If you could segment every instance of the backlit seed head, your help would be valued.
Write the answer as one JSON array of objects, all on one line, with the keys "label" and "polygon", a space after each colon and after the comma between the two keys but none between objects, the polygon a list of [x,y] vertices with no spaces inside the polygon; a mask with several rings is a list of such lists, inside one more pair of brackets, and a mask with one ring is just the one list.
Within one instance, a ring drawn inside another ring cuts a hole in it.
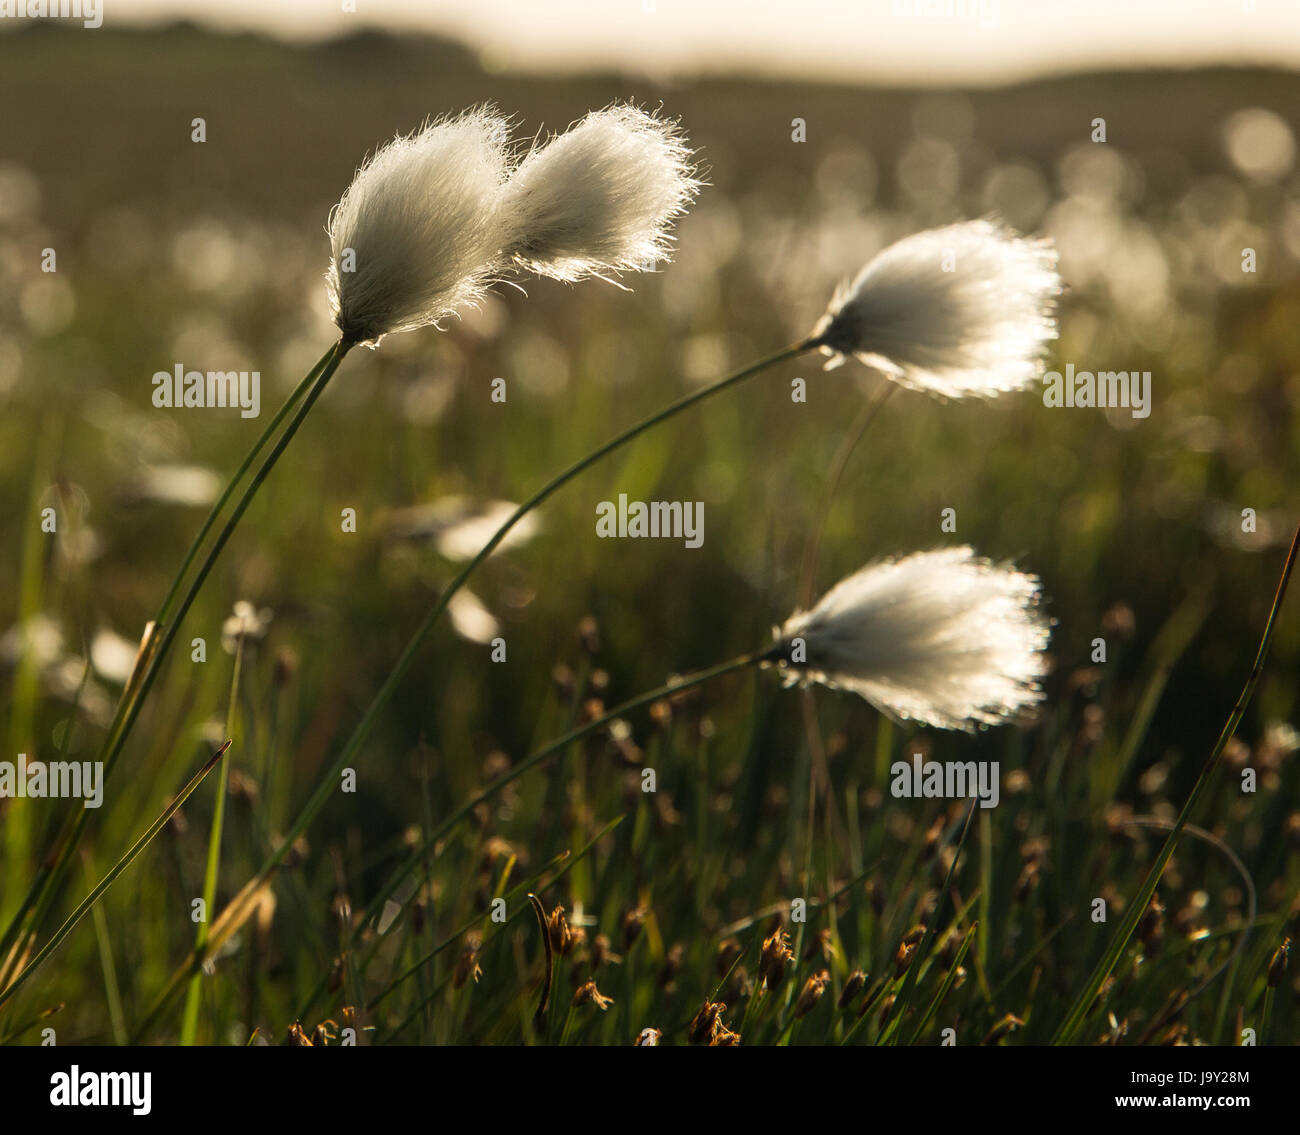
[{"label": "backlit seed head", "polygon": [[526,270],[571,283],[592,276],[607,278],[627,271],[647,271],[669,256],[671,223],[686,210],[700,188],[687,143],[677,124],[629,105],[617,104],[591,113],[564,133],[534,147],[510,178],[503,193],[503,213],[508,229],[505,254]]},{"label": "backlit seed head", "polygon": [[626,913],[623,918],[621,930],[622,934],[622,944],[624,951],[628,950],[640,935],[645,923],[647,912],[642,908],[637,908]]},{"label": "backlit seed head", "polygon": [[830,961],[834,955],[834,947],[832,931],[828,928],[823,928],[814,934],[804,952],[802,960],[807,963],[819,958],[824,961]]},{"label": "backlit seed head", "polygon": [[1041,700],[1049,626],[1039,610],[1040,590],[1038,578],[977,557],[969,546],[920,553],[871,564],[838,583],[811,610],[795,612],[777,632],[770,659],[787,674],[787,683],[816,683],[857,693],[891,717],[948,729],[972,730],[1021,718]]},{"label": "backlit seed head", "polygon": [[1002,1039],[1018,1028],[1023,1027],[1024,1021],[1011,1013],[1008,1013],[990,1029],[981,1042],[983,1046],[995,1045]]},{"label": "backlit seed head", "polygon": [[395,138],[368,158],[330,215],[328,227],[332,254],[327,280],[332,313],[345,341],[374,344],[384,335],[434,324],[481,298],[501,267],[501,251],[507,232],[502,222],[501,192],[509,173],[509,123],[491,108],[475,108],[455,117],[438,119],[410,135]]},{"label": "backlit seed head", "polygon": [[572,933],[564,913],[563,905],[557,905],[550,913],[547,919],[547,926],[553,951],[561,956],[565,956],[570,952],[574,945]]},{"label": "backlit seed head", "polygon": [[659,975],[659,985],[663,988],[668,988],[672,986],[681,970],[685,960],[686,951],[684,944],[676,943],[666,953],[664,963]]},{"label": "backlit seed head", "polygon": [[483,974],[479,962],[479,956],[482,944],[482,935],[477,932],[470,932],[466,937],[464,946],[453,975],[453,988],[458,990],[464,987],[471,980],[477,984]]},{"label": "backlit seed head", "polygon": [[731,968],[736,959],[742,952],[741,942],[734,937],[728,937],[720,942],[717,948],[715,964],[719,976],[724,976]]},{"label": "backlit seed head", "polygon": [[976,220],[910,235],[874,256],[851,284],[841,284],[812,335],[812,342],[831,357],[828,368],[840,365],[851,355],[900,384],[945,398],[986,397],[1021,389],[1040,377],[1040,363],[1048,342],[1057,337],[1055,302],[1061,289],[1056,252],[1048,242],[1026,240],[990,220]]},{"label": "backlit seed head", "polygon": [[902,940],[899,945],[895,959],[895,978],[902,977],[912,963],[916,952],[917,946]]}]

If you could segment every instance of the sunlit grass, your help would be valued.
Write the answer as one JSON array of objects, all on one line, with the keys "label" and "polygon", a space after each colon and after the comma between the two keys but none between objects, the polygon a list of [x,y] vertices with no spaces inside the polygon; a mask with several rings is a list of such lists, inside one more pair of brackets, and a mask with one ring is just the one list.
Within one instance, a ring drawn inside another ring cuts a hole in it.
[{"label": "sunlit grass", "polygon": [[[971,408],[891,396],[849,458],[836,459],[878,380],[790,361],[644,436],[546,503],[535,538],[482,564],[471,585],[509,643],[504,665],[439,621],[354,749],[347,745],[417,627],[462,566],[388,532],[393,511],[450,495],[522,501],[558,470],[704,381],[803,334],[834,279],[899,232],[986,211],[990,169],[1024,163],[1039,171],[1050,205],[1028,223],[1065,233],[1107,169],[1080,166],[1081,89],[1063,84],[1048,123],[1017,136],[997,94],[973,96],[975,131],[953,199],[915,200],[898,174],[919,95],[892,95],[869,124],[843,91],[680,89],[673,96],[715,182],[682,226],[678,260],[631,293],[540,283],[497,299],[448,333],[351,356],[248,511],[181,627],[45,927],[62,925],[221,742],[235,659],[220,647],[220,626],[238,598],[275,610],[269,635],[243,657],[216,891],[213,974],[198,977],[194,1033],[204,1043],[282,1042],[292,1023],[359,1028],[359,1043],[630,1043],[647,1026],[682,1044],[706,1000],[744,1044],[896,1043],[1047,1044],[1066,1020],[1159,852],[1166,832],[1125,821],[1178,815],[1250,669],[1295,513],[1299,294],[1281,242],[1261,279],[1234,282],[1213,269],[1212,249],[1235,215],[1278,224],[1278,197],[1235,176],[1205,126],[1279,88],[1223,76],[1194,136],[1191,121],[1146,122],[1146,88],[1115,87],[1138,137],[1163,131],[1184,167],[1146,166],[1147,145],[1116,141],[1112,153],[1147,175],[1145,197],[1102,201],[1096,230],[1119,219],[1163,247],[1174,281],[1159,319],[1114,290],[1123,268],[1075,254],[1058,358],[1153,369],[1155,411],[1139,425],[1091,411],[1047,411],[1034,393]],[[36,211],[0,220],[5,265],[0,356],[1,631],[45,613],[63,633],[53,661],[5,657],[1,729],[15,752],[93,760],[121,689],[104,673],[61,675],[102,626],[138,639],[204,514],[131,494],[144,467],[183,460],[228,473],[262,424],[151,409],[147,376],[172,362],[233,349],[262,368],[265,406],[277,405],[328,340],[325,312],[310,307],[328,256],[318,218],[364,147],[430,112],[492,95],[559,126],[618,92],[602,82],[503,84],[454,70],[436,84],[400,74],[379,94],[320,95],[331,139],[279,136],[244,91],[220,87],[240,143],[189,149],[143,92],[131,102],[143,167],[172,171],[161,180],[93,159],[98,100],[58,138],[0,122],[0,162],[18,163],[39,181]],[[940,509],[957,509],[957,540],[1041,574],[1055,625],[1049,705],[1037,726],[964,738],[895,727],[849,696],[782,692],[772,677],[741,672],[626,712],[627,728],[596,728],[522,770],[527,758],[667,680],[765,643],[804,585],[814,592],[874,556],[942,544]],[[1241,856],[1259,891],[1255,925],[1233,863],[1203,839],[1181,841],[1156,891],[1164,913],[1138,919],[1076,1041],[1240,1043],[1243,1027],[1274,1045],[1298,1038],[1294,963],[1270,992],[1269,959],[1297,923],[1297,759],[1281,723],[1294,720],[1300,623],[1284,609],[1256,696],[1193,818]],[[0,1035],[27,1044],[53,1026],[61,1043],[179,1040],[196,936],[190,904],[203,894],[217,777],[208,778],[0,1011]],[[934,758],[999,760],[1003,801],[965,826],[966,802],[893,800],[887,768],[919,744]],[[618,494],[706,501],[705,547],[596,540],[593,506]],[[1,918],[8,920],[72,810],[27,804],[4,810]],[[585,937],[554,960],[548,1018],[534,1023],[545,954],[529,893]],[[178,36],[185,100],[216,90],[224,48]],[[41,247],[54,243],[75,305],[63,323],[58,293],[22,294]],[[778,989],[760,992],[759,951],[780,922],[796,955]],[[274,50],[264,69],[315,97],[318,80]],[[819,125],[805,149],[786,142],[793,103]],[[801,990],[824,969],[831,981],[803,1018],[794,1017]],[[880,176],[870,200],[848,197],[867,160]],[[37,82],[36,63],[14,61],[0,86]],[[341,793],[335,767],[345,751],[358,791]],[[571,1002],[589,978],[612,1005]],[[39,532],[44,506],[61,515],[56,538]],[[1245,506],[1263,520],[1253,536],[1238,531]],[[843,985],[859,969],[867,979],[842,1008]],[[358,509],[359,532],[340,531],[342,508]],[[793,377],[808,380],[808,403],[790,401]],[[509,383],[505,406],[488,397],[495,376]]]}]

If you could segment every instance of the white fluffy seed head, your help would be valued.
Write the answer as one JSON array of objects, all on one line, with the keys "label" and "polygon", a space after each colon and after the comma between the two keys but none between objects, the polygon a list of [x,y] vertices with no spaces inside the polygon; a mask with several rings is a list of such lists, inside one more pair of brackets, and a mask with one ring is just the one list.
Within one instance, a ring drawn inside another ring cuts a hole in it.
[{"label": "white fluffy seed head", "polygon": [[1056,252],[1048,241],[1025,240],[990,220],[976,220],[914,234],[891,245],[870,260],[851,284],[841,284],[813,333],[814,342],[831,358],[827,370],[853,356],[903,385],[945,397],[987,397],[1024,388],[1038,377],[1047,342],[1057,337],[1055,302],[1061,289]]},{"label": "white fluffy seed head", "polygon": [[970,547],[924,552],[869,565],[837,584],[810,611],[794,613],[778,631],[774,655],[789,682],[812,682],[855,692],[892,718],[912,720],[938,728],[969,730],[1018,718],[1041,699],[1049,625],[1039,610],[1040,584],[1036,577],[976,557]]},{"label": "white fluffy seed head", "polygon": [[504,236],[500,207],[501,191],[509,173],[509,123],[491,108],[474,108],[456,117],[435,121],[409,136],[399,136],[376,152],[362,167],[330,215],[328,229],[333,257],[327,276],[330,301],[336,323],[347,340],[374,344],[385,334],[429,325],[480,299],[498,271]]},{"label": "white fluffy seed head", "polygon": [[571,282],[594,276],[607,278],[628,270],[648,270],[668,257],[672,240],[667,228],[690,204],[699,188],[689,148],[677,125],[630,105],[615,105],[591,113],[564,133],[533,149],[510,179],[503,195],[503,210],[511,234],[506,251],[518,266],[544,276]]}]

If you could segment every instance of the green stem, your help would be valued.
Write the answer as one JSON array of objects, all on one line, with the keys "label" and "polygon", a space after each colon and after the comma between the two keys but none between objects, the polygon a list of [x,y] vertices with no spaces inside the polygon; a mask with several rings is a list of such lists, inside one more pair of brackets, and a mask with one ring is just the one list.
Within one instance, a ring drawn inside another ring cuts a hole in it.
[{"label": "green stem", "polygon": [[[210,833],[202,898],[203,906],[203,918],[197,925],[195,949],[201,951],[206,942],[209,914],[213,909],[218,878],[224,823],[225,804],[228,793],[230,762],[224,762],[220,771]],[[197,1033],[198,1015],[202,986],[202,974],[194,974],[188,990],[180,1041],[181,1046],[193,1046]],[[226,737],[233,737],[244,640],[243,634],[237,634],[230,695],[225,727]]]},{"label": "green stem", "polygon": [[227,751],[230,745],[228,740],[194,776],[149,828],[116,863],[36,955],[9,985],[0,992],[0,1005],[11,999],[26,980],[60,944],[119,876],[156,836]]},{"label": "green stem", "polygon": [[1251,672],[1187,800],[1179,814],[1159,854],[1129,906],[1114,937],[1052,1039],[1052,1045],[1065,1045],[1073,1043],[1102,986],[1118,962],[1146,909],[1168,862],[1196,806],[1205,795],[1220,765],[1220,759],[1228,743],[1234,735],[1258,684],[1269,649],[1277,617],[1286,592],[1300,545],[1300,526],[1292,540]]},{"label": "green stem", "polygon": [[167,620],[185,577],[220,515],[233,496],[237,486],[251,467],[256,458],[294,407],[310,389],[337,349],[337,345],[327,350],[289,395],[236,469],[193,540],[172,582],[160,608],[156,621],[161,624]]},{"label": "green stem", "polygon": [[[816,339],[806,339],[764,358],[686,396],[632,426],[564,470],[515,509],[484,546],[445,587],[437,601],[416,630],[365,711],[361,719],[291,827],[232,904],[248,896],[273,873],[334,793],[341,772],[353,760],[413,662],[422,644],[450,602],[476,568],[488,557],[521,519],[574,478],[618,448],[674,415],[775,365],[817,347]],[[144,1034],[160,1015],[181,980],[201,961],[201,953],[193,951],[173,976],[136,1031],[135,1040]],[[391,894],[404,872],[400,872],[379,902]],[[488,794],[514,777],[505,779],[490,788]],[[451,822],[453,823],[469,810],[463,808]]]},{"label": "green stem", "polygon": [[469,561],[445,588],[408,643],[367,708],[360,721],[301,812],[291,829],[283,835],[280,845],[268,858],[259,872],[259,877],[268,877],[288,852],[294,842],[308,827],[336,789],[340,772],[352,762],[401,681],[412,665],[420,647],[451,600],[472,573],[496,548],[518,522],[562,487],[602,458],[656,425],[711,396],[731,387],[769,367],[796,356],[810,348],[811,343],[803,342],[771,355],[685,397],[625,430],[560,473],[516,508],[479,552]]},{"label": "green stem", "polygon": [[[105,782],[113,768],[183,620],[217,559],[252,499],[309,412],[352,344],[341,340],[332,346],[295,390],[255,444],[209,516],[172,585],[160,613],[170,608],[186,570],[194,561],[203,537],[211,530],[222,507],[231,498],[235,486],[291,408],[307,390],[306,397],[240,497],[233,512],[203,560],[196,576],[168,624],[158,620],[154,630],[162,629],[162,638],[149,641],[142,661],[145,667],[138,684],[129,683],[107,736],[101,757]],[[22,904],[0,940],[0,958],[18,937],[24,916],[34,908],[28,930],[35,931],[42,922],[87,822],[88,812],[82,808],[71,817],[59,841],[38,872]]]},{"label": "green stem", "polygon": [[[634,710],[676,693],[701,685],[713,679],[757,664],[771,655],[771,648],[765,648],[706,669],[676,678],[655,689],[632,698],[596,719],[574,728],[535,752],[488,785],[444,820],[421,844],[424,849],[435,846],[438,840],[482,803],[549,757]],[[193,950],[174,973],[133,1035],[132,1043],[139,1043],[152,1025],[161,1015],[180,984],[198,971],[204,960],[203,951]],[[283,855],[278,850],[269,857],[267,863],[231,902],[231,906],[241,902],[244,896],[254,893],[276,868]],[[418,853],[407,859],[372,906],[380,906],[397,887],[404,875],[421,863],[422,855]]]}]

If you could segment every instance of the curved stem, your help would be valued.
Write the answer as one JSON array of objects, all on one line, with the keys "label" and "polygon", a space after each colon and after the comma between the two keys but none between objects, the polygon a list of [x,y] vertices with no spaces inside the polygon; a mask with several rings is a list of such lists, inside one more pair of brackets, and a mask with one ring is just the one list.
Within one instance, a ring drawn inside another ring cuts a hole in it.
[{"label": "curved stem", "polygon": [[[759,664],[773,655],[773,647],[766,647],[709,668],[671,679],[661,686],[626,701],[601,716],[572,729],[524,759],[463,804],[424,838],[419,849],[403,863],[371,906],[382,905],[397,888],[403,878],[421,862],[424,853],[477,807],[524,774],[561,750],[631,712],[675,693],[690,689],[722,676]],[[139,1044],[183,983],[199,970],[204,960],[203,952],[193,949],[174,973],[131,1038],[131,1044]],[[222,918],[260,891],[263,883],[283,856],[278,850],[268,860],[268,864],[230,901]],[[293,841],[285,839],[281,849]]]},{"label": "curved stem", "polygon": [[743,655],[715,666],[674,679],[655,689],[632,698],[599,717],[572,729],[533,753],[492,782],[441,822],[423,842],[426,846],[435,843],[475,809],[525,773],[559,751],[601,729],[628,713],[678,692],[690,689],[727,674],[758,664],[771,651],[767,649]]},{"label": "curved stem", "polygon": [[332,346],[321,357],[302,380],[294,388],[236,469],[196,535],[174,577],[157,615],[156,622],[162,624],[167,620],[185,577],[220,515],[233,496],[237,486],[251,467],[256,458],[294,407],[308,391],[337,348]]},{"label": "curved stem", "polygon": [[562,487],[602,458],[661,422],[717,393],[737,384],[771,366],[794,357],[809,349],[809,343],[801,342],[765,358],[687,396],[625,430],[560,473],[516,508],[479,552],[468,562],[444,589],[409,641],[367,708],[362,718],[290,830],[283,834],[281,845],[267,860],[258,875],[266,875],[276,867],[293,843],[306,829],[334,790],[339,774],[354,757],[367,738],[378,716],[393,695],[398,684],[410,668],[420,647],[451,600],[473,572],[496,548],[518,522]]},{"label": "curved stem", "polygon": [[71,931],[120,875],[156,836],[225,754],[231,743],[227,740],[196,774],[190,780],[154,822],[116,863],[9,985],[0,990],[0,1006],[14,996],[25,981],[58,947]]},{"label": "curved stem", "polygon": [[[101,754],[104,782],[110,775],[183,620],[216,561],[253,498],[352,345],[342,339],[332,346],[292,393],[254,445],[203,526],[163,604],[164,612],[172,606],[187,568],[194,562],[203,537],[213,528],[222,507],[231,499],[235,486],[293,406],[302,400],[287,427],[244,489],[232,513],[201,562],[198,571],[169,622],[157,621],[142,647],[140,664],[145,667],[138,683],[129,683]],[[35,908],[29,923],[33,929],[41,924],[88,820],[89,810],[79,808],[66,826],[57,844],[42,864],[23,903],[0,940],[0,958],[18,936],[24,915]]]},{"label": "curved stem", "polygon": [[1156,859],[1127,909],[1119,928],[1051,1040],[1052,1045],[1067,1045],[1073,1042],[1095,1002],[1102,985],[1113,970],[1146,911],[1152,895],[1198,802],[1205,794],[1220,766],[1223,752],[1239,725],[1259,681],[1270,646],[1276,620],[1286,593],[1300,546],[1300,526],[1291,543],[1251,672],[1186,802],[1180,812]]},{"label": "curved stem", "polygon": [[[341,772],[352,761],[411,666],[424,641],[452,599],[476,568],[496,549],[515,525],[525,516],[570,481],[610,453],[678,413],[769,368],[819,346],[812,337],[778,351],[676,401],[625,430],[554,477],[514,510],[488,541],[442,591],[436,603],[417,628],[366,709],[362,717],[288,831],[282,833],[278,847],[271,851],[256,874],[227,905],[226,911],[237,918],[236,906],[250,902],[331,797]],[[173,993],[201,962],[202,954],[192,950],[136,1029],[133,1042],[143,1036],[163,1012]],[[383,897],[391,894],[404,872],[401,868]],[[504,778],[484,791],[489,794],[509,782]],[[448,822],[455,823],[467,811],[463,809]],[[528,767],[540,759],[535,755],[523,763]],[[647,700],[663,696],[663,691],[655,691]],[[516,777],[525,769],[511,770]],[[625,713],[633,704],[620,707]],[[757,661],[761,654],[745,661]],[[446,830],[446,821],[438,830]]]}]

